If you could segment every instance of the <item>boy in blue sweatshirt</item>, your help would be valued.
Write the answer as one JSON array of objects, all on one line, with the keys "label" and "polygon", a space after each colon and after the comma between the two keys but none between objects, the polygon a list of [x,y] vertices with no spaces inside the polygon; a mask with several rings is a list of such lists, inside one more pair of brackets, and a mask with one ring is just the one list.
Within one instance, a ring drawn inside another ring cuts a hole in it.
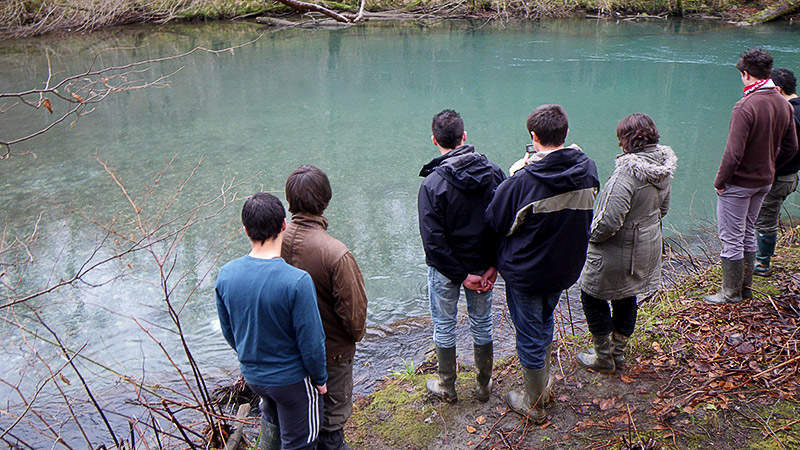
[{"label": "boy in blue sweatshirt", "polygon": [[280,258],[282,239],[286,225],[284,207],[272,194],[258,193],[246,200],[242,210],[243,228],[251,243],[251,253],[228,263],[220,270],[216,285],[217,310],[223,335],[237,353],[243,377],[253,391],[261,397],[260,406],[262,419],[260,448],[310,449],[315,447],[318,437],[324,395],[327,391],[325,337],[318,309],[313,281],[306,272],[291,266]]}]

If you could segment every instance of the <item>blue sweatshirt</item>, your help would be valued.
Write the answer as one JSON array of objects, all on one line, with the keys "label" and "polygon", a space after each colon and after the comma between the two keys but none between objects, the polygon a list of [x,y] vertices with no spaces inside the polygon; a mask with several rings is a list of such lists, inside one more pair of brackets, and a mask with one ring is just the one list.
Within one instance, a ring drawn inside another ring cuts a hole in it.
[{"label": "blue sweatshirt", "polygon": [[316,386],[327,382],[326,364],[325,337],[317,305],[315,290],[312,280],[306,272],[288,265],[282,258],[264,259],[244,256],[225,264],[219,273],[216,285],[217,308],[222,332],[226,340],[237,352],[242,375],[249,384],[268,387],[276,387],[290,385],[301,381],[308,375]]}]

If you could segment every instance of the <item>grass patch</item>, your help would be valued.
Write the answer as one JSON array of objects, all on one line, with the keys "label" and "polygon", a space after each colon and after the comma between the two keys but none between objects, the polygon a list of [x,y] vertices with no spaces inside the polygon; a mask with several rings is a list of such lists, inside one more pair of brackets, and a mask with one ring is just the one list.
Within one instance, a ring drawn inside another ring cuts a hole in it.
[{"label": "grass patch", "polygon": [[406,448],[410,446],[425,447],[439,434],[438,416],[432,404],[424,400],[424,376],[416,375],[409,381],[405,381],[393,379],[385,383],[372,394],[354,403],[353,415],[347,426],[353,427],[352,432],[348,432],[348,438],[357,448],[372,448],[377,440],[392,448]]}]

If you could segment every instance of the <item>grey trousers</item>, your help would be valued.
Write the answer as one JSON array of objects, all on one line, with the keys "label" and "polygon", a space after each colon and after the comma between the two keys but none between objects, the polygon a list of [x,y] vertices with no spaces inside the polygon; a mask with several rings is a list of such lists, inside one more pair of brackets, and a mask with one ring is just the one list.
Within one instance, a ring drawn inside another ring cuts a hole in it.
[{"label": "grey trousers", "polygon": [[352,360],[338,363],[328,362],[327,367],[328,378],[327,385],[328,391],[324,396],[324,414],[322,424],[322,430],[328,432],[336,431],[342,429],[352,414],[353,368]]},{"label": "grey trousers", "polygon": [[724,193],[718,194],[717,211],[717,222],[718,234],[723,246],[720,257],[735,260],[743,259],[743,252],[756,252],[755,224],[763,199],[770,189],[770,185],[757,188],[748,188],[726,184]]},{"label": "grey trousers", "polygon": [[781,176],[776,178],[770,190],[764,198],[759,213],[756,224],[756,229],[761,235],[773,234],[777,233],[782,205],[787,197],[798,188],[798,175],[796,174]]}]

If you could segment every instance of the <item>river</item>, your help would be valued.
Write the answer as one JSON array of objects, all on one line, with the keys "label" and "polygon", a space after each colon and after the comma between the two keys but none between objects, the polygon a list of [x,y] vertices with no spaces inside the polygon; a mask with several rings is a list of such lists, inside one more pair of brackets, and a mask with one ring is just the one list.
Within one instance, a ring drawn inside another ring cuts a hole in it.
[{"label": "river", "polygon": [[[281,195],[286,176],[300,164],[313,163],[328,173],[335,194],[327,213],[331,233],[349,246],[363,270],[369,298],[368,323],[374,331],[405,318],[428,315],[424,256],[418,236],[416,206],[419,167],[437,154],[430,141],[430,118],[445,107],[459,111],[465,120],[468,142],[504,168],[522,156],[527,139],[524,119],[536,105],[562,103],[571,121],[567,143],[578,143],[597,163],[602,181],[610,174],[618,149],[614,131],[618,120],[630,112],[650,113],[659,129],[662,143],[673,147],[680,161],[673,185],[672,209],[664,223],[666,233],[693,233],[713,221],[715,200],[712,183],[725,142],[731,106],[740,98],[742,86],[734,64],[744,49],[759,46],[771,51],[777,66],[800,71],[799,26],[780,24],[743,28],[715,22],[559,20],[509,26],[456,22],[427,25],[384,23],[341,29],[271,31],[255,24],[235,23],[126,27],[85,35],[0,42],[0,93],[41,87],[48,76],[48,54],[55,79],[99,67],[177,54],[198,46],[218,50],[259,38],[253,43],[215,55],[201,51],[180,59],[147,65],[148,71],[128,74],[129,80],[152,80],[180,69],[165,81],[169,85],[111,95],[78,121],[68,120],[39,137],[12,147],[15,155],[0,162],[0,215],[6,243],[38,231],[19,292],[37,289],[74,273],[113,228],[97,258],[111,255],[137,233],[128,198],[95,158],[106,161],[151,226],[158,217],[171,218],[220,192],[227,183],[243,183],[230,190],[240,197],[261,189]],[[174,382],[172,367],[145,328],[181,361],[178,341],[172,332],[152,255],[140,252],[93,270],[85,279],[30,302],[68,347],[119,372],[151,382]],[[212,216],[183,234],[166,264],[176,266],[168,281],[188,343],[201,368],[212,378],[224,379],[237,371],[235,356],[220,335],[212,293],[216,272],[223,262],[249,251],[247,242],[238,229],[240,200],[217,211],[220,201],[199,210]],[[47,360],[57,357],[54,347],[21,330],[46,334],[26,307],[0,309],[7,356],[0,361],[1,378],[31,391],[48,372],[34,357],[34,348]],[[31,115],[20,106],[0,115],[0,139],[24,136],[65,111],[60,102],[52,117],[42,109]],[[121,389],[119,378],[91,362],[78,361],[95,388],[110,398]],[[385,358],[378,340],[361,359]],[[0,385],[0,396],[19,405],[19,399],[7,385]],[[790,197],[786,211],[797,216],[797,201]],[[19,274],[15,265],[4,280]]]}]

